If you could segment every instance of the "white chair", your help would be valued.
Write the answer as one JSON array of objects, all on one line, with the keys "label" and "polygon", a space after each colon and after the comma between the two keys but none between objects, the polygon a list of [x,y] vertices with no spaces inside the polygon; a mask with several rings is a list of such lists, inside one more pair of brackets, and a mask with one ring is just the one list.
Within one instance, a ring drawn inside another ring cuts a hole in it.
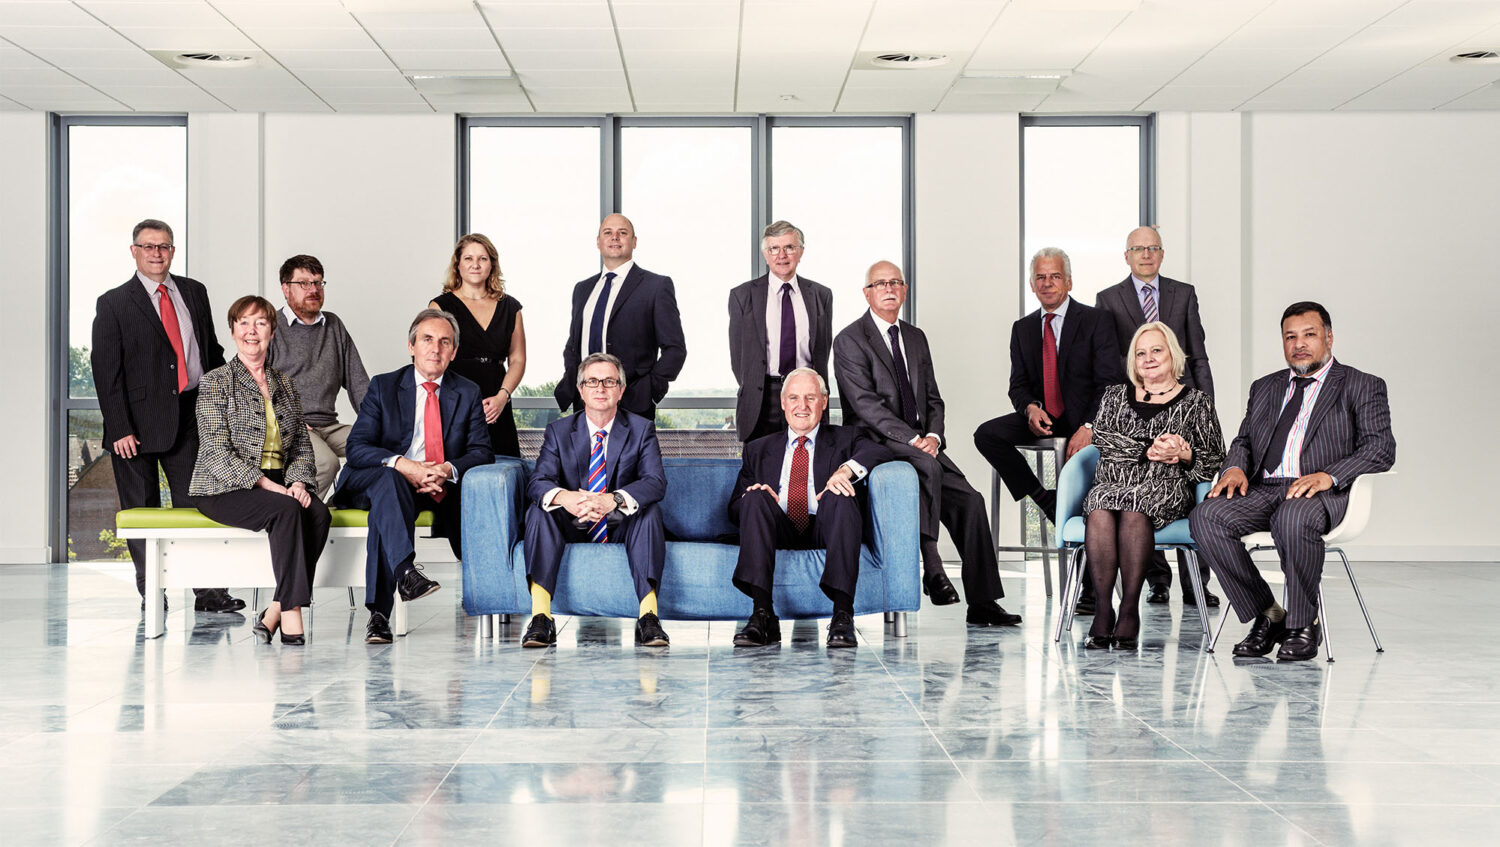
[{"label": "white chair", "polygon": [[[1343,520],[1322,537],[1326,546],[1325,553],[1336,553],[1341,559],[1378,653],[1382,653],[1383,649],[1349,561],[1341,546],[1358,538],[1367,527],[1371,515],[1373,478],[1395,476],[1395,471],[1359,475],[1351,485],[1348,505]],[[1275,549],[1271,532],[1257,532],[1241,537],[1241,541],[1252,555],[1256,552]],[[1334,658],[1323,598],[1321,581],[1318,591],[1318,618],[1321,623],[1326,658],[1331,664]],[[1213,651],[1225,622],[1229,616],[1225,614],[1221,618],[1208,651]]]}]

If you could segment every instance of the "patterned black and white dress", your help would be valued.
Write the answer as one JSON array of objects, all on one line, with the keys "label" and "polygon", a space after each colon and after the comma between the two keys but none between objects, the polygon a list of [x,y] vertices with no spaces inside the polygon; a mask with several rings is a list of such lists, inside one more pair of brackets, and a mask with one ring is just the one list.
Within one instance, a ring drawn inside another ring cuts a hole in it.
[{"label": "patterned black and white dress", "polygon": [[[1101,451],[1093,486],[1081,506],[1085,515],[1096,509],[1139,511],[1149,517],[1156,530],[1186,516],[1195,504],[1195,484],[1212,479],[1219,470],[1225,454],[1223,438],[1211,397],[1195,388],[1185,387],[1165,404],[1150,404],[1134,400],[1134,387],[1120,384],[1104,391],[1095,420],[1093,444]],[[1192,463],[1167,464],[1146,459],[1146,450],[1159,434],[1173,433],[1185,439],[1194,452]]]}]

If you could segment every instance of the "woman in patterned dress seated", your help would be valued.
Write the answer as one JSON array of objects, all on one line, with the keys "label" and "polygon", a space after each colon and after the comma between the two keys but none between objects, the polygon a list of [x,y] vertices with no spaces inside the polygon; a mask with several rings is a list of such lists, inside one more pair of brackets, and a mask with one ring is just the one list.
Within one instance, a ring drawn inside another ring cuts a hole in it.
[{"label": "woman in patterned dress seated", "polygon": [[[1224,442],[1211,397],[1180,382],[1186,357],[1172,330],[1159,321],[1142,324],[1132,339],[1125,367],[1129,384],[1111,387],[1104,392],[1095,418],[1093,443],[1101,453],[1093,485],[1081,506],[1086,517],[1085,552],[1099,605],[1083,647],[1090,649],[1135,649],[1140,633],[1140,597],[1157,530],[1187,515],[1195,503],[1195,483],[1212,480],[1224,458]],[[1117,616],[1112,604],[1117,572],[1122,582],[1121,607]]]}]

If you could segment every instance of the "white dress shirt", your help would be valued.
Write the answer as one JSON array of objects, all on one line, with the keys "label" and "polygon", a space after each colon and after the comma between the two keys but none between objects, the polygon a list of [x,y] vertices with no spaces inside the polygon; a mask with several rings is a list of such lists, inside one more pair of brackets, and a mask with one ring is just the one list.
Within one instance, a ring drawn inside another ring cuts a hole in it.
[{"label": "white dress shirt", "polygon": [[794,274],[790,280],[781,280],[773,272],[768,277],[768,293],[766,315],[767,345],[767,375],[772,376],[786,376],[780,373],[782,307],[782,286],[788,283],[791,287],[791,298],[796,334],[796,367],[808,367],[811,363],[809,320],[805,301],[802,295],[798,277]]},{"label": "white dress shirt", "polygon": [[611,316],[625,278],[633,267],[633,261],[627,261],[612,271],[606,270],[599,275],[585,303],[581,317],[580,350],[580,358],[586,358],[589,354],[590,329],[597,302],[603,288],[607,274],[612,273],[616,275],[612,281],[609,298],[606,304],[605,319],[601,341],[606,351]]},{"label": "white dress shirt", "polygon": [[[896,327],[898,336],[901,340],[902,355],[906,365],[908,380],[914,384],[909,350],[905,333],[899,328],[899,321],[894,323],[884,320],[871,309],[868,314],[876,325],[880,336],[883,340],[888,354],[894,359],[894,353],[890,347],[889,332],[890,327]],[[930,432],[926,435],[942,444],[942,437],[938,434]],[[908,444],[915,444],[921,436],[909,440]],[[895,410],[899,415],[899,408]],[[919,416],[922,410],[918,409]]]},{"label": "white dress shirt", "polygon": [[[596,428],[590,420],[588,446],[592,453],[594,439],[599,432],[605,434],[601,446],[607,458],[610,434],[615,418],[612,418],[602,426]],[[562,507],[556,502],[555,497],[565,490],[560,487],[554,487],[545,493],[541,499],[540,503],[544,510],[550,512]],[[629,493],[621,490],[625,503],[617,508],[622,514],[628,516],[632,515],[639,509],[639,505]],[[609,469],[606,465],[606,478]]]},{"label": "white dress shirt", "polygon": [[[783,512],[787,511],[787,498],[793,461],[799,436],[789,428],[786,432],[787,442],[777,489],[777,497],[779,505]],[[808,441],[805,446],[808,456],[807,501],[809,515],[816,514],[818,505],[817,494],[813,471],[816,439],[820,425],[805,434]],[[867,470],[861,465],[851,459],[842,464],[851,469],[854,475],[853,482],[860,482],[867,474]]]},{"label": "white dress shirt", "polygon": [[165,284],[176,313],[188,376],[185,391],[196,390],[203,374],[203,370],[191,315],[185,302],[173,279],[169,273],[164,283],[153,282],[138,271],[137,278],[143,285],[155,311],[160,315],[160,298],[159,285]]},{"label": "white dress shirt", "polygon": [[300,319],[289,305],[284,305],[282,312],[287,320],[289,325],[301,323],[310,326],[321,324],[326,322],[326,315],[320,310],[316,319],[310,323],[305,322]]},{"label": "white dress shirt", "polygon": [[[1051,325],[1054,337],[1058,345],[1057,352],[1061,353],[1061,345],[1062,329],[1072,297],[1065,297],[1063,301],[1055,310],[1050,313],[1054,315]],[[1043,308],[1042,314],[1044,339],[1045,337],[1046,322],[1045,317],[1049,313]]]},{"label": "white dress shirt", "polygon": [[[417,462],[427,462],[425,450],[425,411],[428,393],[423,383],[430,381],[436,383],[438,387],[434,394],[440,400],[442,388],[443,375],[429,381],[414,369],[415,392],[413,437],[408,449],[404,454],[391,456],[383,462],[388,467],[395,468],[398,459],[404,457]],[[449,481],[457,483],[457,470],[445,456],[445,460],[450,470]]]},{"label": "white dress shirt", "polygon": [[[1300,458],[1308,424],[1319,395],[1333,364],[1332,356],[1318,371],[1305,375],[1315,381],[1304,388],[1300,410],[1289,433],[1279,466],[1266,472],[1264,479],[1274,477],[1292,479],[1301,478]],[[1278,411],[1278,419],[1293,395],[1295,388],[1294,378],[1301,376],[1292,371],[1287,381],[1287,386]]]}]

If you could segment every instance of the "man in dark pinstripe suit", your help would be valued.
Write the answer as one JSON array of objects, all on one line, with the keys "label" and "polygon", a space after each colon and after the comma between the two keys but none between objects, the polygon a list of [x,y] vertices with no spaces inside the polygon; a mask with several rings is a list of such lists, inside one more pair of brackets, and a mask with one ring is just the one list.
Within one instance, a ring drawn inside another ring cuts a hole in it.
[{"label": "man in dark pinstripe suit", "polygon": [[[1242,623],[1254,621],[1249,635],[1233,648],[1236,656],[1264,656],[1279,643],[1279,660],[1303,660],[1315,657],[1322,639],[1316,600],[1325,554],[1322,535],[1344,518],[1350,485],[1359,474],[1382,472],[1393,466],[1395,451],[1386,386],[1382,379],[1333,361],[1331,319],[1323,305],[1301,301],[1286,308],[1282,321],[1283,352],[1290,368],[1258,379],[1251,387],[1246,416],[1226,455],[1223,472],[1208,496],[1190,515],[1191,530],[1202,557],[1217,575]],[[1286,609],[1282,608],[1238,539],[1245,534],[1270,529],[1286,579]]]}]

